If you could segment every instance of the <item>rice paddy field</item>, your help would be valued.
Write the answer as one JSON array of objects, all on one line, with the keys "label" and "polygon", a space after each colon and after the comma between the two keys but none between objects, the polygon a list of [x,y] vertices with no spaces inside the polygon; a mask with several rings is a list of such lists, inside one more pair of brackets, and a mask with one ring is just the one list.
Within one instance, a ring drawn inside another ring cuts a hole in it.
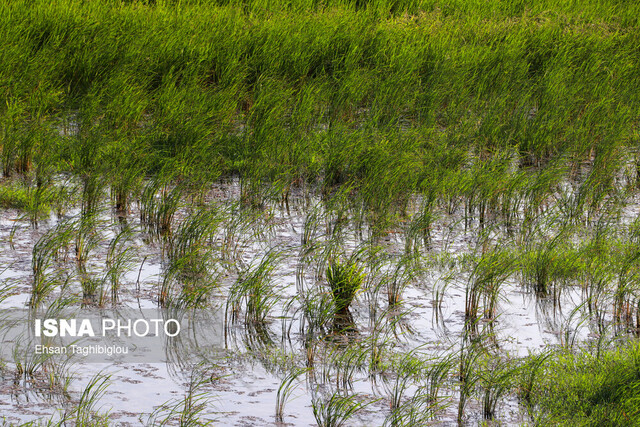
[{"label": "rice paddy field", "polygon": [[615,0],[265,0],[159,1],[1,0],[0,13],[0,319],[13,309],[29,313],[30,318],[73,310],[79,318],[92,313],[146,310],[161,316],[208,316],[210,346],[192,336],[165,346],[158,361],[91,363],[12,349],[0,356],[0,425],[51,426],[454,426],[640,425],[640,3]]}]

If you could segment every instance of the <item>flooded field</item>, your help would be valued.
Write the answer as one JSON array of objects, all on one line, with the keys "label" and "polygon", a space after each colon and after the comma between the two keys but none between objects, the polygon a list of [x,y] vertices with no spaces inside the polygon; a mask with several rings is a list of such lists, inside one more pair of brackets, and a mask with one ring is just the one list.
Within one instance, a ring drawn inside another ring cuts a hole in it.
[{"label": "flooded field", "polygon": [[640,90],[640,3],[614,0],[537,1],[395,0],[173,0],[151,1],[107,0],[0,1],[0,288],[0,425],[105,427],[123,425],[321,426],[536,425],[640,425]]},{"label": "flooded field", "polygon": [[[153,362],[119,361],[92,364],[79,358],[30,360],[27,349],[3,360],[0,410],[9,424],[69,417],[84,398],[83,391],[93,384],[89,413],[123,425],[178,423],[187,416],[224,425],[313,425],[344,417],[348,425],[405,425],[420,416],[420,423],[456,424],[460,411],[465,424],[488,418],[485,405],[492,404],[490,418],[514,425],[526,422],[529,414],[515,391],[520,361],[551,349],[607,343],[622,331],[613,318],[615,298],[606,288],[592,290],[581,280],[583,272],[548,278],[549,292],[537,291],[529,281],[529,268],[554,271],[548,265],[528,266],[520,230],[511,230],[496,216],[483,223],[465,220],[462,205],[452,211],[436,210],[427,235],[412,235],[419,199],[412,200],[406,221],[384,231],[371,230],[349,207],[300,192],[285,203],[266,199],[253,206],[243,202],[238,180],[215,185],[203,200],[177,200],[166,228],[160,231],[147,212],[155,208],[139,204],[127,212],[97,211],[88,218],[74,207],[38,221],[37,227],[14,210],[4,210],[0,221],[2,309],[40,309],[60,304],[81,317],[102,310],[156,311],[159,316],[207,312],[219,327],[207,331],[213,343],[199,350],[197,340],[166,344]],[[362,281],[342,314],[330,285],[331,265],[339,262],[356,268]],[[628,205],[617,219],[616,234],[632,225],[637,205]],[[552,202],[536,219],[537,225],[556,220],[558,205]],[[460,381],[460,369],[468,369],[475,383],[466,391]],[[492,379],[511,375],[502,391],[490,389]],[[154,194],[154,206],[163,205],[172,189]],[[578,227],[584,233],[597,232],[597,224]],[[554,235],[540,235],[535,240],[540,246]],[[459,409],[460,392],[469,400]]]}]

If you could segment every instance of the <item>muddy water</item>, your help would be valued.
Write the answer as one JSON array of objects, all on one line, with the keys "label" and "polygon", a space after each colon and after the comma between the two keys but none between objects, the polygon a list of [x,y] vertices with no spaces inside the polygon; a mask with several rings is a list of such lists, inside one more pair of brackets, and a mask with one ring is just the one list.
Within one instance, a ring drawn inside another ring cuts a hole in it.
[{"label": "muddy water", "polygon": [[[278,388],[290,365],[305,366],[305,352],[299,304],[291,301],[299,291],[301,278],[305,289],[322,288],[312,265],[299,275],[301,244],[310,212],[321,209],[319,200],[293,200],[289,211],[275,204],[253,215],[253,223],[238,233],[230,233],[230,225],[239,213],[228,213],[213,244],[222,246],[226,236],[232,235],[232,244],[225,244],[227,261],[219,275],[219,285],[212,293],[210,304],[217,310],[224,310],[229,290],[243,268],[257,263],[270,250],[275,248],[285,253],[272,275],[272,286],[279,297],[271,310],[266,339],[260,339],[240,323],[229,328],[226,344],[207,356],[204,380],[195,393],[197,403],[201,405],[200,419],[214,421],[218,425],[315,425],[312,406],[312,398],[334,390],[331,366],[332,353],[319,351],[315,375],[302,375],[295,381],[291,395],[284,408],[284,424],[278,424],[274,416]],[[109,386],[94,409],[109,413],[109,419],[121,425],[137,425],[158,422],[169,415],[172,408],[184,408],[183,401],[194,378],[195,363],[175,349],[175,353],[163,363],[143,363],[93,364],[76,362],[69,369],[71,380],[68,398],[46,393],[24,381],[14,382],[15,363],[8,359],[0,377],[0,412],[10,424],[61,416],[66,400],[78,401],[80,392],[95,374],[109,375]],[[393,330],[386,330],[387,348],[396,353],[420,348],[435,355],[458,349],[464,327],[465,295],[468,275],[455,264],[458,258],[475,250],[477,231],[472,227],[465,231],[459,216],[442,213],[433,228],[433,238],[430,250],[421,250],[426,272],[409,282],[402,295],[402,303],[396,314],[402,317]],[[571,311],[583,302],[581,290],[569,288],[561,295],[561,310],[551,309],[520,285],[517,277],[511,277],[500,286],[498,317],[493,322],[480,322],[480,327],[507,355],[521,356],[561,343],[569,335],[583,341],[593,333],[588,324],[570,316]],[[53,217],[34,228],[15,211],[3,211],[0,220],[0,284],[13,289],[0,304],[0,308],[25,308],[29,302],[33,279],[31,260],[34,244],[60,220]],[[156,308],[166,263],[161,240],[150,241],[134,209],[126,219],[133,232],[127,244],[132,254],[130,266],[124,273],[118,305],[146,309]],[[374,378],[364,369],[354,369],[348,384],[350,391],[374,402],[355,415],[348,425],[382,425],[389,412],[388,388],[383,378]],[[373,283],[359,295],[352,309],[359,340],[365,341],[373,333],[376,322],[383,322],[386,297],[383,289],[376,291]],[[108,243],[121,229],[121,221],[105,211],[100,220],[100,241],[92,251],[88,264],[89,273],[97,277],[103,274]],[[209,202],[223,212],[238,201],[240,193],[236,182],[219,186],[212,190]],[[404,242],[401,230],[395,230],[380,239],[380,245],[390,260],[403,252]],[[350,224],[343,229],[342,245],[350,253],[362,245],[368,235]],[[523,420],[522,412],[513,399],[506,398],[500,407],[498,418],[507,423],[517,423]],[[77,278],[72,278],[67,290],[53,289],[49,301],[65,293],[82,296]],[[327,242],[327,225],[323,222],[310,234],[320,247]],[[439,424],[454,424],[454,401],[440,413]],[[468,414],[473,424],[481,412],[472,400]],[[73,263],[62,261],[49,268],[73,270]],[[189,208],[184,206],[176,215],[176,223],[187,215]],[[79,212],[69,211],[66,216],[73,218]]]}]

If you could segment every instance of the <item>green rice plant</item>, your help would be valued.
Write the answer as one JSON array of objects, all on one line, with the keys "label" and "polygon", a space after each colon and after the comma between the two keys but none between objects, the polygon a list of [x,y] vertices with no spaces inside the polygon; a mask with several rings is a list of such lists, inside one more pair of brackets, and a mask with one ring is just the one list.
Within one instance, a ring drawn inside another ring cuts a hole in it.
[{"label": "green rice plant", "polygon": [[211,245],[216,234],[218,225],[223,221],[216,212],[212,210],[201,209],[192,213],[184,219],[174,233],[167,241],[167,256],[170,260],[175,259],[195,251],[204,251],[206,247]]},{"label": "green rice plant", "polygon": [[502,399],[505,394],[509,393],[513,386],[516,377],[519,373],[517,365],[514,364],[512,360],[504,359],[499,356],[487,354],[476,362],[478,373],[477,386],[482,397],[483,418],[487,420],[493,420],[496,416],[498,402]]},{"label": "green rice plant", "polygon": [[16,342],[12,349],[12,355],[13,363],[15,366],[15,373],[16,381],[23,381],[25,384],[36,379],[47,367],[47,362],[54,356],[51,354],[38,354],[33,351],[33,341],[23,336],[19,336]]},{"label": "green rice plant", "polygon": [[386,287],[387,299],[389,306],[392,307],[396,306],[402,301],[402,294],[404,290],[408,285],[416,276],[419,272],[420,267],[417,264],[416,256],[406,255],[399,259],[398,263],[393,267],[393,271],[390,278],[388,278]]},{"label": "green rice plant", "polygon": [[50,186],[46,186],[35,187],[27,185],[22,181],[8,180],[0,184],[0,206],[6,209],[18,209],[24,212],[33,227],[37,228],[40,220],[47,217],[54,205],[57,194]]},{"label": "green rice plant", "polygon": [[434,211],[436,199],[430,194],[425,197],[419,210],[411,219],[405,237],[406,241],[405,246],[405,251],[408,255],[412,250],[417,252],[420,247],[419,241],[425,249],[429,249],[432,240],[431,231],[435,217]]},{"label": "green rice plant", "polygon": [[[175,303],[179,301],[188,305],[197,305],[203,302],[209,292],[217,286],[217,264],[213,255],[215,248],[212,243],[221,219],[216,212],[202,209],[193,213],[183,220],[175,232],[166,238],[167,265],[160,296],[160,304],[164,306],[170,303]],[[177,292],[179,298],[175,300],[176,294],[175,286],[180,288]]]},{"label": "green rice plant", "polygon": [[344,396],[336,392],[325,399],[316,396],[312,401],[314,417],[319,427],[337,427],[345,425],[348,421],[355,413],[373,402],[358,401],[358,395],[350,395]]},{"label": "green rice plant", "polygon": [[530,415],[534,409],[535,392],[537,387],[537,383],[542,379],[544,364],[547,359],[552,356],[552,352],[544,352],[540,354],[530,354],[519,367],[519,373],[516,382],[517,389],[516,390],[517,396],[527,409]]},{"label": "green rice plant", "polygon": [[55,276],[50,274],[50,270],[56,259],[65,255],[73,238],[74,230],[74,226],[73,222],[63,221],[43,235],[35,244],[32,253],[32,266],[33,278],[32,295],[30,301],[30,307],[37,307],[51,292],[58,282]]},{"label": "green rice plant", "polygon": [[353,382],[358,372],[364,372],[370,364],[368,358],[370,351],[368,347],[365,343],[360,343],[354,339],[350,341],[348,336],[345,343],[343,334],[340,341],[335,341],[334,345],[329,346],[324,350],[329,350],[325,358],[328,362],[323,367],[322,376],[327,383],[333,382],[336,388],[342,390],[353,389]]},{"label": "green rice plant", "polygon": [[409,399],[400,406],[391,412],[391,414],[385,418],[384,426],[403,427],[407,427],[419,425],[425,425],[438,424],[434,419],[436,414],[446,408],[446,402],[431,402],[429,398],[423,394],[422,389],[418,389]]},{"label": "green rice plant", "polygon": [[637,282],[638,272],[638,261],[640,254],[635,248],[634,244],[622,246],[619,250],[621,253],[616,258],[615,266],[617,270],[617,284],[614,292],[613,301],[613,314],[615,322],[625,325],[629,328],[633,328],[633,312],[634,308],[633,300],[635,288],[634,284]]},{"label": "green rice plant", "polygon": [[293,390],[293,385],[299,376],[309,371],[308,367],[305,369],[298,369],[294,370],[283,379],[278,389],[276,397],[276,408],[275,415],[276,421],[280,422],[284,422],[284,409],[285,405],[289,398]]},{"label": "green rice plant", "polygon": [[117,304],[118,295],[122,282],[124,274],[131,269],[133,262],[133,248],[129,245],[130,240],[133,236],[132,230],[128,228],[124,228],[121,232],[116,235],[109,243],[105,265],[106,266],[105,279],[109,281],[111,288],[111,299],[113,304]]},{"label": "green rice plant", "polygon": [[441,391],[445,386],[456,361],[454,355],[448,354],[434,359],[428,366],[424,375],[426,383],[422,392],[427,402],[432,405],[435,405],[442,402]]},{"label": "green rice plant", "polygon": [[105,297],[103,290],[103,282],[91,274],[87,268],[87,263],[91,254],[100,243],[101,238],[96,228],[95,216],[87,214],[82,216],[74,226],[75,254],[76,267],[83,293],[83,303],[90,305],[96,304],[103,305]]},{"label": "green rice plant", "polygon": [[584,314],[584,309],[590,302],[587,300],[573,308],[567,317],[562,322],[559,333],[560,346],[565,349],[570,351],[578,345],[578,336],[580,329],[583,325],[591,320],[590,317]]},{"label": "green rice plant", "polygon": [[225,309],[225,324],[229,325],[228,320],[237,321],[241,310],[244,308],[244,324],[258,324],[262,325],[266,324],[270,309],[281,299],[271,281],[271,275],[277,265],[283,257],[282,253],[273,250],[266,253],[256,265],[250,266],[245,270],[240,273],[238,278],[235,283],[231,286]]},{"label": "green rice plant", "polygon": [[182,196],[183,190],[180,185],[170,185],[171,178],[170,174],[168,177],[159,176],[154,178],[144,186],[140,199],[140,218],[141,222],[147,229],[150,235],[155,236],[164,236],[170,234],[174,216],[179,206]]},{"label": "green rice plant", "polygon": [[79,400],[71,410],[67,409],[62,417],[62,423],[68,422],[77,425],[108,426],[108,412],[101,412],[97,405],[106,392],[109,385],[110,379],[109,375],[98,374],[92,378],[82,392]]},{"label": "green rice plant", "polygon": [[461,425],[464,421],[464,414],[468,400],[471,396],[479,378],[476,367],[476,363],[481,355],[481,350],[471,343],[470,345],[463,345],[459,352],[458,361],[459,361],[457,373],[458,381],[459,397],[457,411],[457,422]]},{"label": "green rice plant", "polygon": [[[422,360],[414,349],[403,356],[401,360],[393,368],[395,371],[395,377],[387,392],[389,396],[392,419],[397,410],[401,407],[408,388],[419,382],[423,370],[425,369],[426,361]],[[391,425],[396,425],[399,421],[391,419]]]},{"label": "green rice plant", "polygon": [[[385,419],[384,426],[399,426],[428,425],[434,422],[436,415],[450,403],[448,399],[440,396],[440,391],[444,386],[453,366],[453,357],[447,356],[440,361],[438,357],[427,360],[421,358],[416,354],[417,348],[403,356],[399,363],[398,369],[390,398],[390,405],[391,411]],[[413,395],[404,396],[410,388],[415,388]]]},{"label": "green rice plant", "polygon": [[[349,216],[350,196],[352,189],[349,185],[344,185],[330,195],[327,195],[323,198],[324,206],[321,217],[324,221],[325,225],[325,234],[331,243],[337,245],[344,240],[346,230],[349,224]],[[358,225],[355,226],[359,229]]]},{"label": "green rice plant", "polygon": [[259,237],[261,225],[261,213],[243,210],[236,204],[232,204],[226,213],[222,225],[222,243],[220,247],[220,256],[223,260],[231,262],[232,261],[231,265],[237,265],[244,268],[244,263],[242,255],[242,248],[245,240]]},{"label": "green rice plant", "polygon": [[336,316],[346,316],[349,312],[349,307],[360,288],[365,277],[363,270],[354,259],[343,262],[339,260],[331,259],[325,273],[330,288],[335,310]]},{"label": "green rice plant", "polygon": [[116,140],[108,145],[105,154],[105,163],[115,166],[106,172],[110,186],[111,199],[117,215],[126,215],[132,205],[133,197],[139,193],[145,170],[145,153],[142,151],[145,145],[140,137],[134,134],[125,132],[124,135],[116,135]]},{"label": "green rice plant", "polygon": [[500,287],[511,274],[514,266],[514,260],[513,256],[509,251],[497,249],[482,254],[478,260],[474,264],[465,293],[465,319],[472,324],[477,321],[480,307],[480,299],[484,298],[484,317],[488,319],[494,319],[497,314],[497,307],[499,299]]},{"label": "green rice plant", "polygon": [[210,380],[195,368],[191,373],[184,398],[166,402],[157,408],[149,417],[147,421],[148,425],[156,425],[160,426],[173,425],[178,425],[182,427],[195,426],[204,426],[211,425],[213,419],[205,418],[203,414],[209,404],[208,392],[204,389]]},{"label": "green rice plant", "polygon": [[301,312],[300,333],[306,337],[324,336],[330,329],[334,316],[334,309],[331,296],[324,292],[310,291],[296,296],[300,304],[297,311]]},{"label": "green rice plant", "polygon": [[320,207],[316,206],[309,210],[305,218],[303,227],[303,231],[301,237],[301,245],[304,247],[313,247],[314,239],[318,233],[318,232],[322,218],[322,213]]},{"label": "green rice plant", "polygon": [[182,307],[196,307],[204,304],[211,292],[219,286],[218,277],[218,271],[215,265],[211,263],[209,258],[203,258],[203,253],[199,251],[185,253],[178,258],[172,258],[163,273],[162,282],[158,302],[161,307],[167,307],[171,306]]}]

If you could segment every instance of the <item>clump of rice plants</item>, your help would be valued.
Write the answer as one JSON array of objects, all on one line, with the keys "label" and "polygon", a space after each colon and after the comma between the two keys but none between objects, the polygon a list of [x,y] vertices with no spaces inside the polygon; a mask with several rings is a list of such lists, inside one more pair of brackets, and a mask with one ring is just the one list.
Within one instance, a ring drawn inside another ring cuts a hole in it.
[{"label": "clump of rice plants", "polygon": [[363,269],[353,260],[342,262],[335,259],[331,259],[326,270],[326,278],[330,288],[335,310],[336,316],[349,316],[349,308],[362,285],[365,275]]},{"label": "clump of rice plants", "polygon": [[110,376],[99,374],[92,378],[84,390],[77,404],[65,412],[62,418],[62,424],[71,423],[77,425],[108,426],[108,412],[102,412],[97,406],[100,400],[106,392],[109,385]]},{"label": "clump of rice plants", "polygon": [[291,372],[282,380],[281,384],[278,389],[276,399],[276,408],[275,417],[278,422],[284,422],[284,408],[287,401],[292,392],[295,387],[295,382],[300,375],[304,373],[308,372],[308,368],[304,369],[295,369]]},{"label": "clump of rice plants", "polygon": [[30,303],[30,307],[35,307],[44,301],[58,283],[56,275],[51,274],[51,270],[55,263],[61,259],[65,259],[69,250],[69,247],[73,239],[74,223],[65,221],[60,223],[43,235],[33,247],[31,264],[33,276],[32,293]]},{"label": "clump of rice plants", "polygon": [[498,355],[488,353],[479,361],[478,378],[478,385],[482,400],[483,412],[483,418],[489,420],[495,419],[496,415],[498,402],[511,390],[517,373],[517,365],[508,359],[502,358]]},{"label": "clump of rice plants", "polygon": [[145,225],[148,231],[151,236],[165,236],[171,233],[174,217],[179,205],[183,193],[181,187],[171,185],[169,178],[164,177],[154,179],[144,187],[140,200],[140,219],[142,224]]},{"label": "clump of rice plants", "polygon": [[358,395],[342,395],[338,392],[336,392],[325,399],[319,397],[315,398],[312,402],[314,417],[319,427],[339,427],[345,425],[352,416],[358,411],[372,402],[362,401],[358,401]]},{"label": "clump of rice plants", "polygon": [[217,286],[217,266],[213,252],[214,245],[212,244],[220,219],[215,212],[208,210],[200,210],[191,214],[184,220],[173,234],[167,236],[165,248],[167,255],[167,265],[159,301],[161,306],[165,306],[171,303],[178,303],[190,306],[198,305],[206,297],[210,290]]},{"label": "clump of rice plants", "polygon": [[235,321],[239,319],[240,312],[244,307],[244,320],[245,324],[253,324],[254,326],[263,327],[267,322],[267,318],[271,309],[280,298],[271,278],[272,273],[283,254],[273,251],[264,255],[260,262],[252,266],[241,272],[236,282],[232,285],[226,305],[225,317]]}]

